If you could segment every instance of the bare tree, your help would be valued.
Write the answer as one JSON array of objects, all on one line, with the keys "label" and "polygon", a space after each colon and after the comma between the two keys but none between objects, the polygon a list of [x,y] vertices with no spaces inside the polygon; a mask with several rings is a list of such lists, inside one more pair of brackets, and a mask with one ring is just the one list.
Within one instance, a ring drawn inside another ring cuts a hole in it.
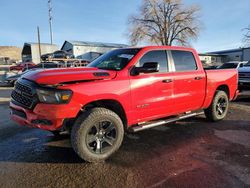
[{"label": "bare tree", "polygon": [[248,27],[243,29],[245,32],[244,36],[243,41],[246,45],[250,45],[250,24]]},{"label": "bare tree", "polygon": [[159,45],[169,45],[178,44],[186,46],[189,45],[189,41],[192,39],[196,39],[199,33],[200,29],[200,21],[198,15],[200,8],[196,5],[184,7],[181,0],[144,0],[137,15],[134,15],[129,18],[129,38],[132,45],[136,45],[140,42],[148,42],[153,43]]}]

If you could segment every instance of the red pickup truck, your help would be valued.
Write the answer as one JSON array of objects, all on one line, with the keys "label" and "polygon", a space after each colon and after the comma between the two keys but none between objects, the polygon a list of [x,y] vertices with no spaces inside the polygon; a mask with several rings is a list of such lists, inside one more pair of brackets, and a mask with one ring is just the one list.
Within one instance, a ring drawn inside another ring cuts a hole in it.
[{"label": "red pickup truck", "polygon": [[124,131],[128,130],[134,132],[165,124],[204,113],[210,121],[218,121],[224,119],[228,111],[229,101],[237,97],[238,77],[236,70],[204,70],[195,49],[179,47],[161,46],[147,46],[149,47],[118,49],[104,54],[84,68],[76,68],[41,70],[32,71],[23,75],[17,82],[11,95],[12,99],[10,103],[11,113],[11,118],[20,124],[51,131],[55,133],[66,130],[70,130],[73,149],[83,159],[90,162],[98,162],[106,159],[120,147],[124,136]]}]

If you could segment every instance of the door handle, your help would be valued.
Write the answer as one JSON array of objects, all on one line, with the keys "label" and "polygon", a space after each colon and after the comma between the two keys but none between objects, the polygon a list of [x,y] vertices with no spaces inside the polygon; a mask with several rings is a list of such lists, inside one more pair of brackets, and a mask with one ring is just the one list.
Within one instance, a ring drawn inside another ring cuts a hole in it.
[{"label": "door handle", "polygon": [[161,81],[164,83],[170,83],[174,81],[171,79],[165,79]]},{"label": "door handle", "polygon": [[201,80],[203,78],[199,76],[194,78],[196,80]]}]

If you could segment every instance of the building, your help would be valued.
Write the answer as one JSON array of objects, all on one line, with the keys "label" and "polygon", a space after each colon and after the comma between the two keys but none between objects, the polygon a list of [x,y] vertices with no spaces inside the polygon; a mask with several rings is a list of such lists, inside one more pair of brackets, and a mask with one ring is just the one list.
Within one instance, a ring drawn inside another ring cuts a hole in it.
[{"label": "building", "polygon": [[250,59],[250,47],[246,47],[248,48],[240,48],[228,50],[219,51],[207,53],[208,54],[216,54],[226,56],[226,61],[249,61]]},{"label": "building", "polygon": [[[40,59],[39,47],[38,43],[24,43],[24,44],[21,55],[22,55],[22,61],[31,61],[35,63],[40,63],[41,60]],[[41,50],[41,55],[44,54],[48,53],[52,53],[60,48],[57,45],[53,44],[42,43],[40,44]]]},{"label": "building", "polygon": [[87,52],[95,52],[104,53],[106,52],[114,49],[128,47],[127,45],[123,44],[106,43],[96,42],[75,41],[74,41],[65,41],[61,48],[61,50],[63,50],[72,53],[74,56],[78,56],[83,54]]}]

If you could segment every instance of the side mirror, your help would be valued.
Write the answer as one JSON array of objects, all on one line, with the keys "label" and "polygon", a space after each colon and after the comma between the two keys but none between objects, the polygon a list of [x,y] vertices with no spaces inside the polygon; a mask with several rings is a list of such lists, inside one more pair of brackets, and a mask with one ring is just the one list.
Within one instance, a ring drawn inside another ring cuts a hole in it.
[{"label": "side mirror", "polygon": [[144,63],[142,67],[134,67],[131,72],[131,75],[139,75],[141,73],[150,73],[159,72],[159,63],[155,62],[148,62]]},{"label": "side mirror", "polygon": [[240,64],[240,67],[244,67],[244,64]]}]

